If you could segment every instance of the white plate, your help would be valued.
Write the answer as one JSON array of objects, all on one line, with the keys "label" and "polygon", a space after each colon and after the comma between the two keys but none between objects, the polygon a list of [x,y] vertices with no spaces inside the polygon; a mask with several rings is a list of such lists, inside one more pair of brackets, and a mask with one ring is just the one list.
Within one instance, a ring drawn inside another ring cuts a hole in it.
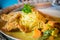
[{"label": "white plate", "polygon": [[60,10],[56,10],[48,8],[44,8],[46,9],[39,9],[37,10],[41,11],[46,14],[56,17],[60,17]]}]

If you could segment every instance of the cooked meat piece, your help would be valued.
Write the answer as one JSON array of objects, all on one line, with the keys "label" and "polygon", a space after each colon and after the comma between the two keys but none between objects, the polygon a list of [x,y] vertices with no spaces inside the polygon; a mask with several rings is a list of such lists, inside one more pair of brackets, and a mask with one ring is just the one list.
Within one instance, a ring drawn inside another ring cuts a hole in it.
[{"label": "cooked meat piece", "polygon": [[8,17],[7,19],[7,14],[2,14],[1,17],[2,20],[7,21]]},{"label": "cooked meat piece", "polygon": [[49,21],[48,24],[49,24],[53,27],[55,27],[59,29],[60,29],[60,22],[54,21]]},{"label": "cooked meat piece", "polygon": [[12,12],[8,14],[2,14],[1,17],[2,20],[6,21],[11,20],[9,19],[17,13],[19,12]]},{"label": "cooked meat piece", "polygon": [[57,22],[53,25],[60,30],[60,23],[58,22]]},{"label": "cooked meat piece", "polygon": [[17,19],[21,16],[20,12],[16,12],[8,21],[9,22],[11,22]]},{"label": "cooked meat piece", "polygon": [[13,29],[19,28],[16,26],[20,24],[18,24],[18,20],[17,20],[19,16],[20,18],[20,13],[15,13],[17,14],[13,14],[15,15],[11,17],[6,24],[2,29],[7,31],[11,31]]},{"label": "cooked meat piece", "polygon": [[16,21],[12,21],[14,22],[6,23],[6,24],[3,28],[2,26],[2,30],[9,31],[14,30],[12,29],[17,29],[17,25],[18,25]]}]

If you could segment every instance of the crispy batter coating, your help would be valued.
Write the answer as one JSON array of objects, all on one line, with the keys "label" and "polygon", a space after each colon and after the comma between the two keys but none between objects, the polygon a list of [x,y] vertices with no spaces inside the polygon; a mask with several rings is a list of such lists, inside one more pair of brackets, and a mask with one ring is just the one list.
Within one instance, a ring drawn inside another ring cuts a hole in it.
[{"label": "crispy batter coating", "polygon": [[1,17],[2,20],[7,21],[16,13],[14,12],[12,12],[8,14],[2,14]]},{"label": "crispy batter coating", "polygon": [[6,25],[1,29],[8,31],[11,31],[12,29],[16,29],[18,24],[18,20],[16,20],[20,17],[20,13],[16,12],[12,17],[10,14],[10,18],[9,18],[5,21],[7,21]]}]

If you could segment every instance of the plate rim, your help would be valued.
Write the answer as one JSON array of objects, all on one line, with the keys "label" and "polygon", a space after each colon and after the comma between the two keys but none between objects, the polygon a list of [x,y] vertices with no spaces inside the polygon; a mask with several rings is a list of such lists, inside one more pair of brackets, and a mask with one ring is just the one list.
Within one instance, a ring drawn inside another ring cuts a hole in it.
[{"label": "plate rim", "polygon": [[1,33],[5,35],[5,36],[14,40],[20,40],[20,39],[13,37],[5,33],[1,30],[0,31]]}]

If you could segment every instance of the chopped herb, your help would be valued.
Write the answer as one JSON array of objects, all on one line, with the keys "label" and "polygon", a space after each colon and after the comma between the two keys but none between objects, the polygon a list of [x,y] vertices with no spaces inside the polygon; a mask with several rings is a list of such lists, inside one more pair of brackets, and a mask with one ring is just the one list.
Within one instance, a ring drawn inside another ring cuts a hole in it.
[{"label": "chopped herb", "polygon": [[24,4],[24,6],[22,10],[23,12],[27,13],[27,14],[31,12],[31,10],[32,6],[29,4]]},{"label": "chopped herb", "polygon": [[51,34],[52,30],[48,30],[44,32],[42,37],[41,37],[37,40],[46,40],[48,37],[49,39],[49,37]]}]

